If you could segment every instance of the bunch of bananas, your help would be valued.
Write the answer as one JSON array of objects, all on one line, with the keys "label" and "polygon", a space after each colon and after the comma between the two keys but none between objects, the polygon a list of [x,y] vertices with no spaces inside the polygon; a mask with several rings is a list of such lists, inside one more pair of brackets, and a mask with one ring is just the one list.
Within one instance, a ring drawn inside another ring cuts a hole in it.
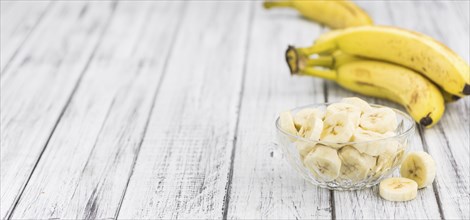
[{"label": "bunch of bananas", "polygon": [[[402,105],[416,121],[423,126],[430,127],[437,123],[443,115],[445,108],[445,102],[451,102],[470,94],[470,69],[468,64],[460,57],[444,45],[428,36],[418,33],[394,27],[382,26],[372,26],[372,22],[364,11],[347,0],[335,1],[292,1],[265,2],[265,7],[278,6],[289,6],[297,9],[306,17],[334,28],[345,28],[328,32],[320,36],[311,46],[303,48],[288,47],[285,55],[291,74],[306,75],[319,77],[337,82],[340,86],[358,93],[370,96],[387,99]],[[340,17],[336,15],[343,12],[347,7],[349,12]]]}]

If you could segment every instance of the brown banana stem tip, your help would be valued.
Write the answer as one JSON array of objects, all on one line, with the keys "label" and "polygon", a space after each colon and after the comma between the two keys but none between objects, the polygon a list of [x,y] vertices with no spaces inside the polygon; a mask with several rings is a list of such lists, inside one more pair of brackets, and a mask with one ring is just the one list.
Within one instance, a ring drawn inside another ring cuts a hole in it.
[{"label": "brown banana stem tip", "polygon": [[461,97],[456,95],[452,95],[452,97],[451,97],[453,101],[456,101],[460,99]]},{"label": "brown banana stem tip", "polygon": [[428,126],[432,124],[433,122],[432,118],[429,116],[430,114],[429,112],[426,116],[420,119],[419,123],[424,126]]},{"label": "brown banana stem tip", "polygon": [[285,55],[286,61],[289,67],[291,75],[297,74],[299,70],[299,59],[298,54],[294,46],[289,45],[287,50],[286,51]]},{"label": "brown banana stem tip", "polygon": [[462,92],[464,95],[470,95],[470,85],[469,84],[465,84],[464,88]]}]

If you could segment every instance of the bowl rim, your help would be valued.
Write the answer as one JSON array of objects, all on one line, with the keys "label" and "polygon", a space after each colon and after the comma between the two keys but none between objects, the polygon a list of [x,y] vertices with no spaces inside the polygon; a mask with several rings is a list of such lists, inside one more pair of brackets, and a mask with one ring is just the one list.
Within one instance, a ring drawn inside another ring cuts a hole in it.
[{"label": "bowl rim", "polygon": [[[316,141],[296,135],[292,135],[281,128],[279,124],[280,116],[277,116],[275,123],[276,129],[281,132],[285,135],[298,140],[314,144],[320,144],[328,146],[329,145],[345,145],[343,146],[350,145],[368,143],[383,141],[393,139],[400,138],[408,135],[415,130],[416,124],[410,115],[400,110],[395,108],[377,104],[368,104],[372,107],[384,107],[389,108],[401,115],[409,121],[411,125],[407,128],[401,133],[389,137],[372,140],[366,141],[360,141],[338,142]],[[300,110],[306,108],[325,106],[336,103],[341,103],[339,102],[327,102],[323,103],[318,103],[306,105],[298,107],[288,110],[290,112]]]}]

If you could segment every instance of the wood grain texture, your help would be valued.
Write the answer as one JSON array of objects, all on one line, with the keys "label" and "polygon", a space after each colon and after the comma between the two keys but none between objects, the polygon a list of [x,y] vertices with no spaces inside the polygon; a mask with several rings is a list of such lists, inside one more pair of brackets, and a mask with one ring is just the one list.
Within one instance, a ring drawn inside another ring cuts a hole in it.
[{"label": "wood grain texture", "polygon": [[1,26],[0,37],[1,54],[0,59],[0,70],[3,75],[5,68],[15,55],[21,48],[25,41],[38,24],[42,19],[50,6],[51,2],[49,1],[0,1],[1,6],[0,25]]},{"label": "wood grain texture", "polygon": [[160,88],[141,150],[138,158],[118,218],[123,219],[168,219],[172,218],[193,219],[211,219],[222,218],[232,150],[237,119],[248,30],[249,24],[250,2],[243,1],[237,2],[200,1],[189,2],[166,70],[165,77]]},{"label": "wood grain texture", "polygon": [[[95,2],[91,3],[81,2],[57,2],[34,33],[30,37],[20,52],[12,62],[7,74],[1,78],[1,103],[0,107],[1,115],[1,175],[1,218],[6,218],[11,211],[39,158],[74,88],[89,60],[106,25],[107,19],[111,15],[112,9],[110,2]],[[81,12],[84,7],[89,7],[88,12],[81,16]]]},{"label": "wood grain texture", "polygon": [[283,155],[279,148],[275,132],[275,121],[279,112],[299,106],[324,102],[322,80],[305,77],[291,77],[285,61],[284,53],[289,44],[300,45],[309,45],[322,30],[319,26],[300,19],[295,11],[281,10],[264,10],[257,2],[250,38],[244,87],[239,120],[233,166],[233,174],[230,192],[227,219],[331,219],[330,194],[328,190],[315,187],[303,179],[287,162],[287,155]]},{"label": "wood grain texture", "polygon": [[[51,218],[70,219],[93,219],[114,218],[120,206],[134,162],[142,140],[158,85],[178,22],[182,7],[181,3],[156,2],[145,1],[141,2],[119,2],[114,17],[100,45],[75,94],[56,129],[12,216],[15,219]],[[162,20],[168,21],[162,24]]]},{"label": "wood grain texture", "polygon": [[437,165],[437,175],[433,186],[437,190],[444,218],[449,219],[470,219],[470,175],[468,170],[470,166],[469,158],[470,150],[469,135],[470,125],[469,113],[470,111],[470,100],[466,99],[453,104],[448,104],[446,113],[440,122],[436,126],[431,129],[426,129],[422,131],[427,150],[433,157]]}]

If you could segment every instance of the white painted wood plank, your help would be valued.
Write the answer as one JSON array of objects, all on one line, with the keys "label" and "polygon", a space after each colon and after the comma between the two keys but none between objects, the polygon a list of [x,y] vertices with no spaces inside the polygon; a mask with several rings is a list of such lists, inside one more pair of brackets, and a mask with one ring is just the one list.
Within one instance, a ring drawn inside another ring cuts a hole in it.
[{"label": "white painted wood plank", "polygon": [[2,74],[4,73],[5,67],[13,57],[16,52],[21,48],[21,46],[30,34],[42,19],[47,10],[50,5],[50,1],[1,1],[0,25],[1,29],[0,34],[0,46],[1,50],[0,61],[0,69]]},{"label": "white painted wood plank", "polygon": [[304,105],[324,102],[322,80],[305,77],[291,77],[283,55],[288,45],[310,45],[322,30],[320,26],[299,18],[296,12],[287,10],[275,10],[267,11],[257,2],[250,37],[243,96],[241,106],[233,166],[233,174],[230,192],[227,219],[331,219],[330,194],[329,190],[316,187],[305,180],[287,163],[286,156],[280,151],[278,141],[275,135],[275,119],[281,111]]},{"label": "white painted wood plank", "polygon": [[232,149],[240,94],[249,20],[250,2],[243,1],[237,2],[200,1],[189,2],[165,74],[141,149],[118,217],[122,219],[168,219],[172,218],[193,219],[203,218],[208,219],[222,218]]},{"label": "white painted wood plank", "polygon": [[[339,219],[437,219],[441,218],[440,209],[438,202],[436,198],[434,189],[431,187],[425,189],[419,190],[417,198],[413,201],[397,203],[384,200],[378,195],[378,185],[372,188],[359,191],[349,192],[334,192],[335,202],[335,216]],[[411,18],[412,14],[409,14],[417,9],[412,5],[400,5],[409,3],[403,2],[393,2],[389,3],[381,1],[372,2],[369,1],[365,2],[358,2],[360,6],[369,12],[377,24],[386,25],[394,25],[403,26],[395,19],[409,16],[406,21],[416,20],[416,17]],[[405,109],[397,104],[384,100],[372,98],[360,95],[341,88],[333,82],[327,82],[328,102],[339,101],[342,97],[354,96],[359,97],[371,103],[376,103],[396,108],[405,111]],[[409,151],[422,151],[424,148],[417,130],[409,146]],[[391,176],[399,176],[398,169]]]},{"label": "white painted wood plank", "polygon": [[437,174],[434,186],[437,190],[444,218],[449,219],[470,219],[470,192],[469,188],[470,182],[470,175],[468,170],[470,166],[469,158],[470,150],[469,136],[470,124],[469,114],[470,110],[470,101],[467,97],[466,99],[453,104],[448,104],[446,113],[439,124],[431,129],[425,129],[423,133],[428,152],[434,157],[437,165]]},{"label": "white painted wood plank", "polygon": [[[6,218],[11,211],[29,177],[63,110],[78,80],[97,44],[112,10],[112,2],[57,2],[34,33],[30,37],[18,55],[11,64],[8,73],[1,78],[1,103],[0,107],[1,115],[1,166],[0,170],[1,192],[1,218]],[[80,11],[89,4],[87,13],[80,17]]]},{"label": "white painted wood plank", "polygon": [[114,17],[78,89],[54,133],[13,214],[14,219],[52,218],[69,219],[92,219],[115,218],[127,185],[129,176],[145,130],[155,94],[181,13],[181,2],[119,2]]}]

